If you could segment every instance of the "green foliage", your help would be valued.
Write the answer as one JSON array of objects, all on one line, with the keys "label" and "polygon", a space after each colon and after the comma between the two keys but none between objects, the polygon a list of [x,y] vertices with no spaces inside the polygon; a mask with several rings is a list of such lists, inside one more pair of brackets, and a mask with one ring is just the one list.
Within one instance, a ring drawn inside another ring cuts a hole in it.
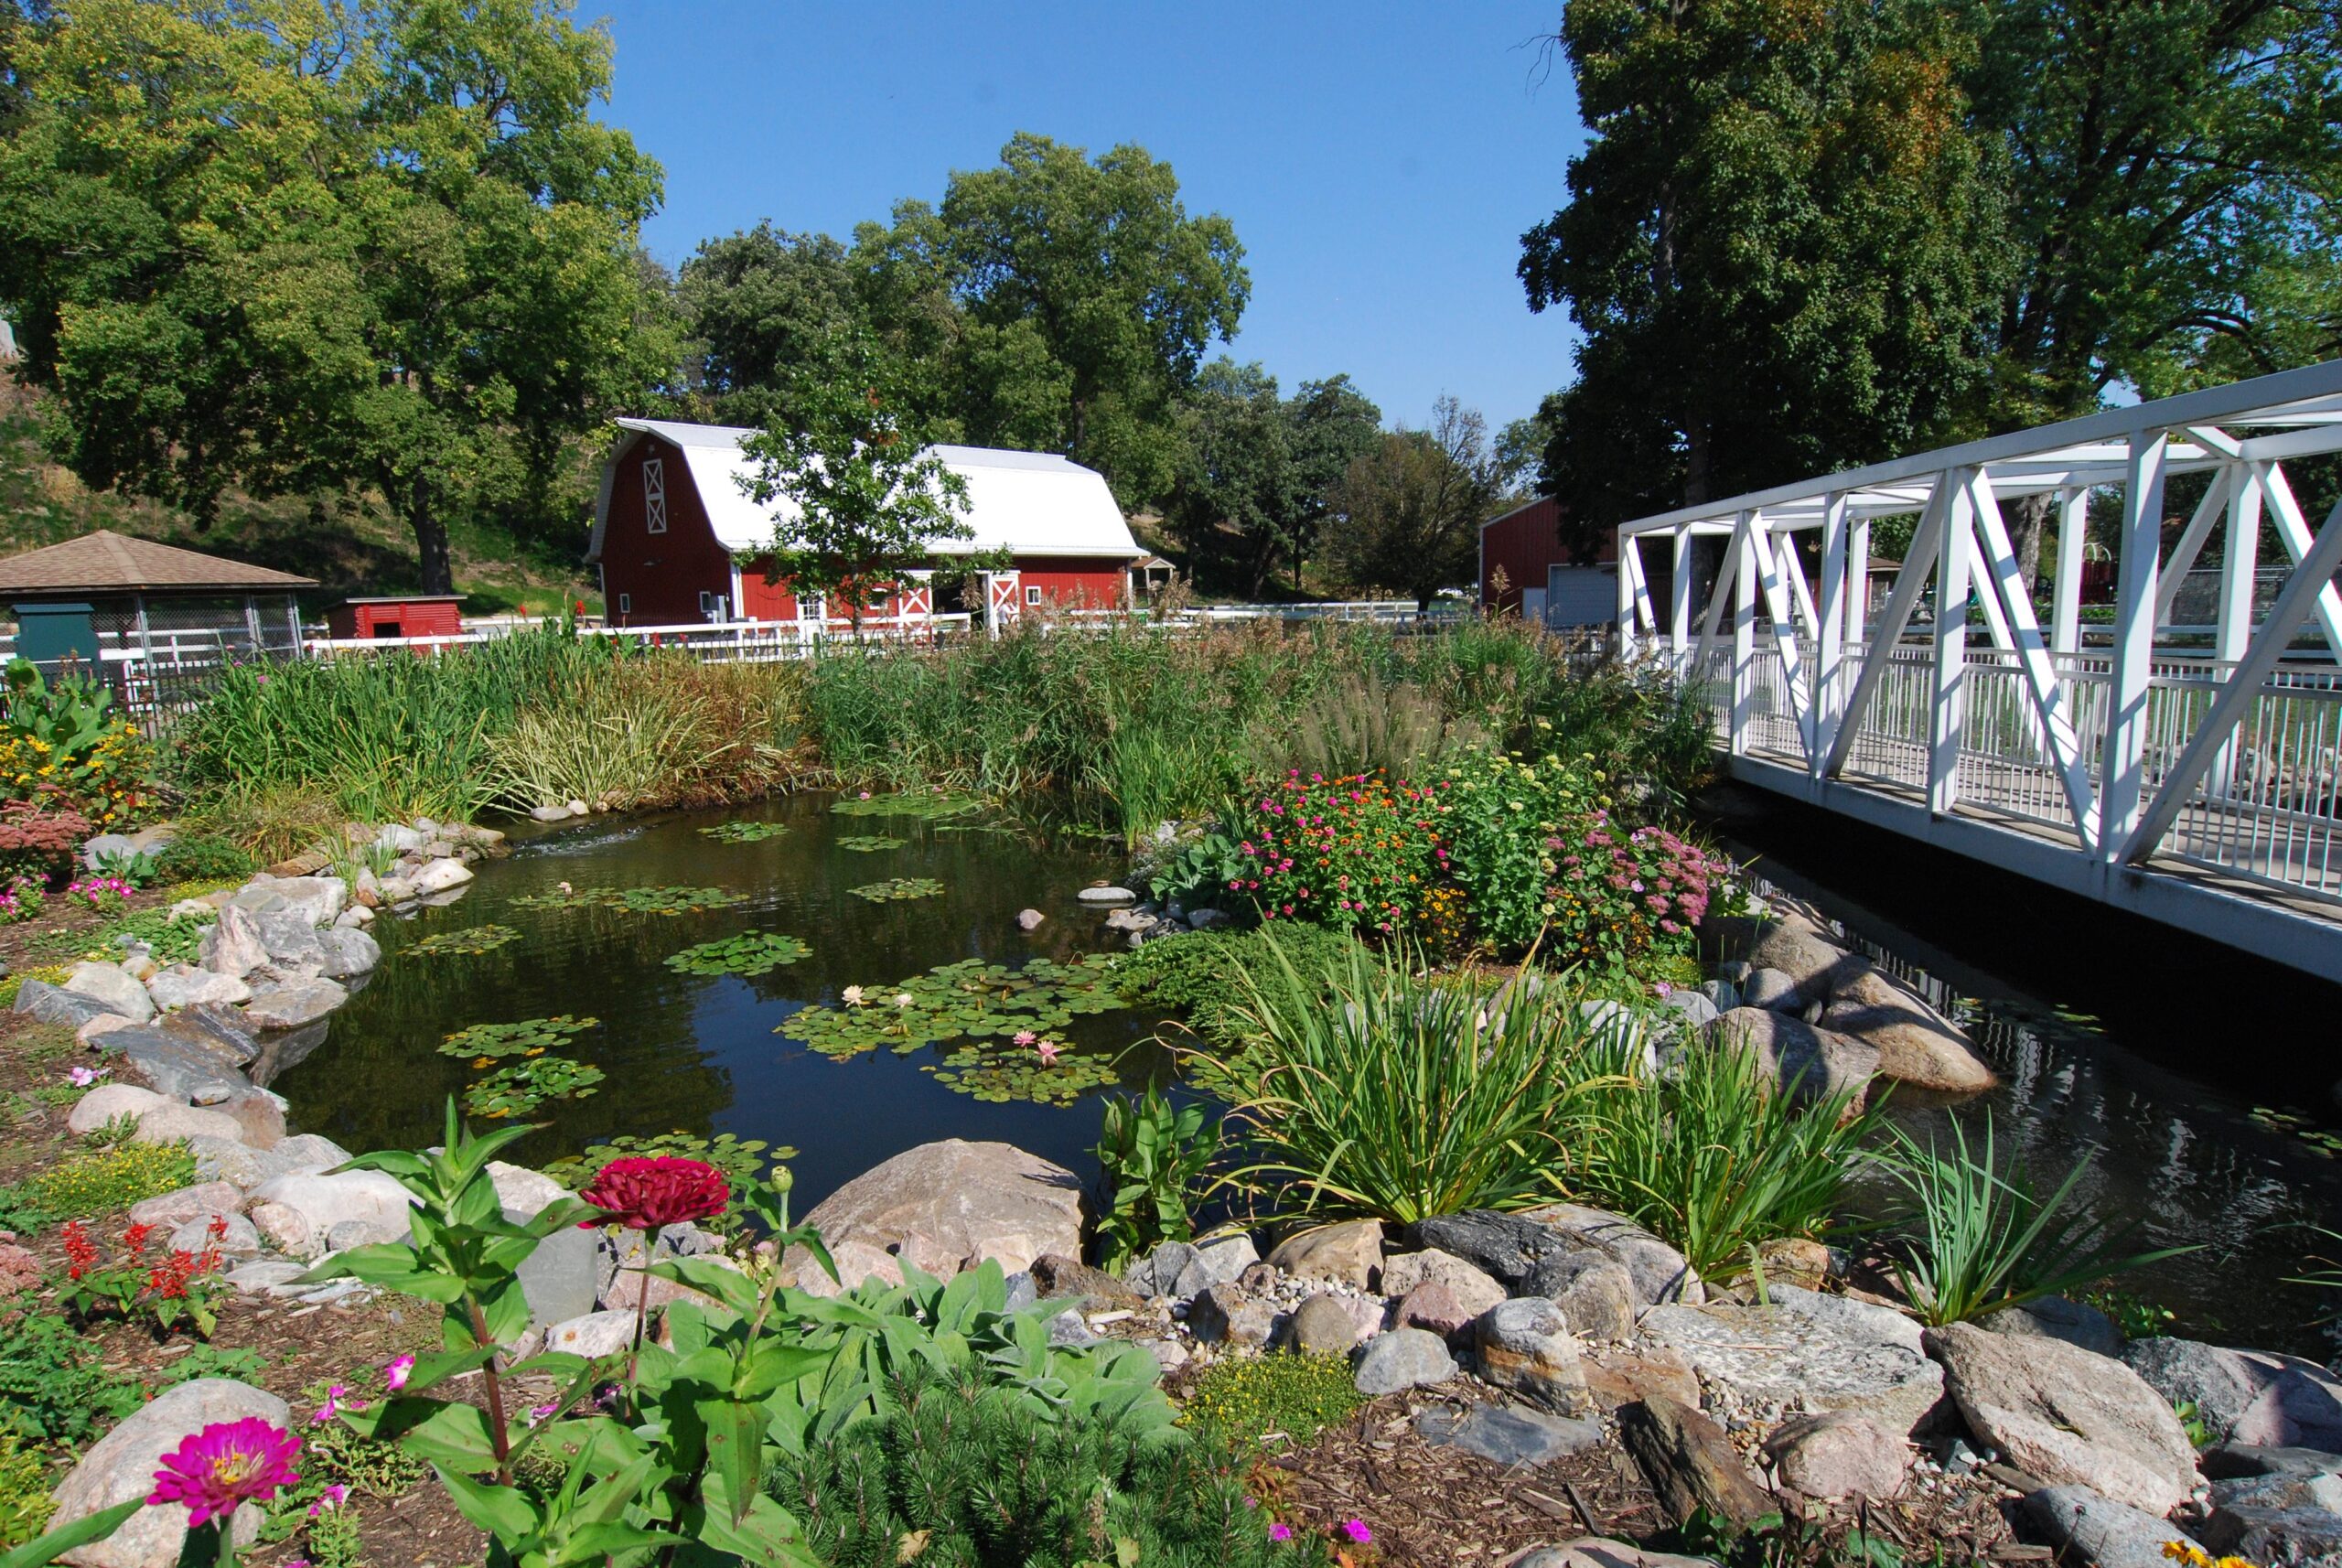
[{"label": "green foliage", "polygon": [[837,1007],[808,1006],[794,1014],[775,1031],[825,1055],[843,1058],[886,1046],[899,1055],[955,1039],[1006,1040],[1024,1031],[1038,1036],[1062,1028],[1076,1016],[1117,1010],[1125,1004],[1116,987],[1113,957],[1095,953],[1068,963],[1038,958],[1017,969],[971,959],[938,967],[893,987],[850,986]]},{"label": "green foliage", "polygon": [[1375,1217],[1401,1224],[1466,1209],[1525,1208],[1552,1197],[1557,1176],[1572,1165],[1591,1101],[1617,1081],[1617,1048],[1588,1030],[1574,1004],[1552,987],[1535,997],[1518,987],[1494,999],[1423,978],[1405,954],[1379,955],[1360,946],[1308,972],[1301,969],[1271,939],[1268,962],[1237,976],[1237,1019],[1248,1048],[1209,1068],[1201,1079],[1233,1101],[1232,1120],[1247,1129],[1253,1158],[1230,1178],[1286,1214]]},{"label": "green foliage", "polygon": [[1777,1238],[1817,1235],[1830,1224],[1879,1119],[1876,1108],[1857,1112],[1858,1090],[1819,1093],[1814,1086],[1773,1085],[1753,1048],[1735,1040],[1691,1045],[1655,1080],[1617,1083],[1596,1097],[1578,1165],[1566,1179],[1572,1194],[1633,1218],[1677,1248],[1703,1275],[1726,1281],[1745,1271],[1754,1247]]},{"label": "green foliage", "polygon": [[1235,835],[1218,827],[1205,831],[1152,874],[1147,886],[1157,900],[1177,900],[1199,906],[1234,897],[1230,884],[1247,875],[1251,866]]},{"label": "green foliage", "polygon": [[940,1062],[922,1065],[938,1081],[985,1103],[1004,1103],[1019,1100],[1062,1106],[1070,1104],[1087,1091],[1117,1081],[1112,1060],[1079,1053],[1058,1054],[1053,1041],[1051,1054],[1045,1058],[1031,1047],[992,1042],[962,1044],[946,1054]]},{"label": "green foliage", "polygon": [[972,796],[947,790],[843,797],[829,808],[833,814],[853,817],[900,817],[932,822],[960,818],[983,811],[983,801]]},{"label": "green foliage", "polygon": [[800,961],[811,953],[811,948],[800,939],[772,932],[749,932],[697,945],[672,955],[665,961],[669,967],[688,974],[754,976],[770,972],[773,969]]},{"label": "green foliage", "polygon": [[1495,512],[1502,489],[1481,414],[1445,393],[1434,402],[1432,423],[1423,429],[1399,428],[1381,434],[1377,444],[1352,460],[1333,489],[1329,505],[1343,524],[1326,536],[1329,563],[1348,584],[1402,590],[1427,610],[1439,589],[1472,579],[1477,569],[1481,523]]},{"label": "green foliage", "polygon": [[822,1562],[844,1568],[894,1568],[908,1561],[1043,1568],[1101,1568],[1115,1563],[1194,1568],[1309,1562],[1291,1546],[1274,1544],[1228,1463],[1197,1444],[1164,1444],[1097,1415],[1054,1421],[992,1397],[981,1379],[928,1376],[897,1390],[890,1413],[847,1426],[833,1442],[786,1457],[768,1480],[768,1492],[804,1520],[808,1542]]},{"label": "green foliage", "polygon": [[1262,755],[1268,767],[1330,776],[1382,773],[1396,779],[1433,777],[1455,751],[1488,741],[1484,730],[1467,718],[1447,719],[1437,701],[1418,687],[1391,682],[1377,668],[1345,671],[1321,687],[1299,711],[1288,733],[1272,742],[1264,736]]},{"label": "green foliage", "polygon": [[83,1333],[59,1312],[27,1305],[0,1322],[0,1431],[35,1445],[77,1449],[89,1444],[145,1402],[145,1394],[136,1382],[104,1369],[96,1349]]},{"label": "green foliage", "polygon": [[1229,1050],[1241,1046],[1246,1038],[1238,992],[1239,977],[1250,971],[1269,972],[1281,951],[1298,974],[1313,976],[1344,973],[1359,940],[1344,929],[1285,922],[1271,931],[1222,929],[1154,940],[1112,959],[1114,983],[1133,1004],[1184,1015],[1190,1031],[1208,1044]]},{"label": "green foliage", "polygon": [[98,829],[117,828],[149,802],[155,766],[153,746],[113,705],[112,692],[87,674],[74,671],[49,682],[31,662],[18,656],[5,666],[5,703],[0,705],[0,800],[34,802],[83,817]]},{"label": "green foliage", "polygon": [[175,918],[165,908],[152,908],[128,913],[93,930],[58,930],[38,934],[27,943],[27,951],[46,957],[90,954],[118,961],[123,950],[116,939],[125,937],[148,944],[158,964],[195,963],[203,936],[213,923],[213,918]]},{"label": "green foliage", "polygon": [[719,887],[655,886],[623,889],[586,888],[565,893],[559,891],[517,897],[512,901],[516,907],[534,908],[597,908],[630,912],[674,916],[729,907],[743,901],[746,896]]},{"label": "green foliage", "polygon": [[576,799],[613,809],[754,797],[785,776],[786,743],[793,737],[789,703],[793,682],[749,668],[703,665],[685,653],[664,655],[612,650],[610,658],[577,668],[558,697],[531,703],[487,739],[497,797],[518,807]]},{"label": "green foliage", "polygon": [[1217,1124],[1208,1137],[1204,1133],[1205,1109],[1198,1103],[1174,1107],[1151,1085],[1142,1098],[1112,1097],[1105,1101],[1100,1142],[1094,1152],[1100,1160],[1106,1201],[1096,1226],[1103,1267],[1115,1273],[1166,1240],[1189,1240],[1195,1232],[1188,1207],[1203,1175],[1218,1154],[1221,1141]]},{"label": "green foliage", "polygon": [[1183,1424],[1214,1428],[1247,1450],[1274,1437],[1292,1449],[1307,1444],[1324,1428],[1346,1421],[1366,1399],[1356,1388],[1352,1369],[1345,1358],[1305,1355],[1273,1355],[1244,1358],[1224,1358],[1205,1368],[1186,1388],[1181,1416]]},{"label": "green foliage", "polygon": [[940,896],[945,891],[943,883],[930,878],[913,878],[897,877],[848,889],[854,896],[875,903],[911,900]]},{"label": "green foliage", "polygon": [[440,1054],[459,1058],[497,1058],[517,1055],[532,1057],[567,1043],[572,1036],[599,1026],[599,1019],[563,1015],[550,1017],[470,1026],[446,1036],[438,1048]]},{"label": "green foliage", "polygon": [[49,1466],[39,1452],[13,1431],[0,1431],[0,1550],[14,1548],[37,1537],[56,1507],[50,1494],[52,1483]]},{"label": "green foliage", "polygon": [[11,1186],[0,1186],[0,1228],[33,1231],[64,1220],[91,1219],[124,1212],[136,1202],[194,1184],[195,1161],[183,1143],[140,1143],[109,1139],[93,1133],[91,1145]]},{"label": "green foliage", "polygon": [[419,956],[481,954],[519,940],[520,932],[512,928],[492,923],[478,927],[432,934],[409,944],[405,950]]},{"label": "green foliage", "polygon": [[1908,1253],[1895,1262],[1897,1278],[1921,1320],[1933,1326],[1967,1321],[2047,1295],[2068,1294],[2112,1275],[2196,1250],[2186,1246],[2132,1254],[2124,1251],[2137,1224],[2118,1225],[2091,1217],[2072,1202],[2090,1161],[2087,1152],[2046,1196],[2036,1191],[2020,1162],[1997,1157],[1993,1125],[1988,1112],[1977,1144],[1971,1147],[1961,1122],[1950,1119],[1949,1151],[1932,1141],[1925,1147],[1897,1128],[1897,1158],[1888,1165],[1912,1204]]},{"label": "green foliage", "polygon": [[1527,761],[1485,750],[1472,750],[1455,758],[1440,772],[1437,829],[1449,852],[1446,869],[1466,896],[1473,933],[1506,950],[1520,950],[1535,942],[1555,913],[1554,881],[1564,869],[1550,841],[1596,811],[1601,776],[1589,768],[1550,756]]},{"label": "green foliage", "polygon": [[758,843],[785,834],[790,831],[786,824],[772,822],[736,821],[698,828],[699,832],[720,843],[740,844]]},{"label": "green foliage", "polygon": [[854,853],[879,853],[904,847],[908,841],[879,835],[843,835],[833,841],[837,847]]},{"label": "green foliage", "polygon": [[258,867],[252,857],[231,840],[216,834],[187,833],[166,844],[155,854],[157,879],[167,882],[201,882],[242,880]]},{"label": "green foliage", "polygon": [[599,1068],[551,1056],[530,1058],[488,1074],[467,1090],[465,1108],[474,1114],[493,1120],[529,1112],[547,1099],[582,1099],[592,1095],[607,1076]]},{"label": "green foliage", "polygon": [[257,1384],[268,1367],[268,1358],[254,1348],[220,1347],[205,1339],[188,1343],[184,1352],[167,1364],[157,1380],[159,1389],[168,1389],[183,1382],[209,1378],[224,1378]]},{"label": "green foliage", "polygon": [[736,1206],[745,1204],[747,1192],[765,1184],[767,1159],[780,1163],[795,1157],[798,1150],[786,1146],[774,1150],[764,1140],[742,1139],[725,1133],[712,1138],[679,1132],[644,1136],[624,1135],[590,1145],[577,1155],[558,1159],[545,1165],[545,1173],[574,1191],[584,1187],[604,1165],[619,1158],[674,1156],[696,1160],[722,1170],[732,1187]]}]

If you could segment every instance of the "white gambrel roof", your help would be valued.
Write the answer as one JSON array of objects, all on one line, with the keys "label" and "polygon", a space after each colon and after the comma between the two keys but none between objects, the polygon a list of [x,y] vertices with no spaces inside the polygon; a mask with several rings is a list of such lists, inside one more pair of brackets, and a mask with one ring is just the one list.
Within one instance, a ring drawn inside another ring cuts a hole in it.
[{"label": "white gambrel roof", "polygon": [[[1145,553],[1137,545],[1101,474],[1054,454],[941,445],[929,449],[967,485],[967,509],[962,515],[974,537],[939,542],[935,553],[948,555],[1001,549],[1020,556],[1075,556],[1135,559]],[[755,468],[741,452],[741,441],[757,432],[747,428],[627,418],[615,422],[626,434],[605,465],[588,560],[600,559],[615,463],[641,435],[653,435],[680,448],[719,543],[731,552],[755,551],[771,543],[777,521],[793,521],[797,508],[785,498],[764,507],[752,500],[741,483]]]}]

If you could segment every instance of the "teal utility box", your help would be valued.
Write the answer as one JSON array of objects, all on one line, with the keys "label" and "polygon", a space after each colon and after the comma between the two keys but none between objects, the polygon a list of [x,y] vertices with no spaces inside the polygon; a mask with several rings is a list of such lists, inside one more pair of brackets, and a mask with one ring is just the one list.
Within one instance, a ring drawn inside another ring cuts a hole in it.
[{"label": "teal utility box", "polygon": [[92,608],[89,603],[47,602],[20,604],[14,607],[18,627],[16,653],[52,673],[65,660],[78,660],[84,673],[96,675],[102,668],[99,639],[92,622]]}]

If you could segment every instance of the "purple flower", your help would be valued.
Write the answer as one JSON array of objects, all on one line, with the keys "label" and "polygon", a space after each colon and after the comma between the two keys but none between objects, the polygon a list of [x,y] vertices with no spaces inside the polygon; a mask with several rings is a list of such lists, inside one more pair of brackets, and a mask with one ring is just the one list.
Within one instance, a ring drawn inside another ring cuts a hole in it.
[{"label": "purple flower", "polygon": [[319,1498],[311,1504],[307,1511],[308,1517],[315,1519],[322,1513],[342,1507],[347,1502],[348,1489],[345,1484],[336,1483],[327,1487]]},{"label": "purple flower", "polygon": [[185,1438],[176,1450],[164,1455],[155,1477],[155,1488],[146,1500],[151,1507],[183,1502],[188,1509],[190,1528],[230,1515],[245,1501],[267,1501],[299,1479],[290,1464],[301,1446],[298,1439],[263,1419],[246,1418],[231,1423],[215,1423]]},{"label": "purple flower", "polygon": [[1273,1541],[1282,1542],[1290,1540],[1293,1534],[1291,1527],[1281,1521],[1271,1523],[1269,1530],[1269,1538]]},{"label": "purple flower", "polygon": [[1363,1545],[1371,1543],[1374,1538],[1370,1530],[1362,1520],[1353,1518],[1344,1521],[1340,1527],[1343,1533],[1353,1543]]},{"label": "purple flower", "polygon": [[383,1370],[386,1388],[395,1393],[404,1388],[416,1364],[416,1358],[411,1354],[402,1354],[387,1363]]},{"label": "purple flower", "polygon": [[68,1069],[67,1077],[72,1087],[88,1088],[108,1075],[110,1069],[74,1066]]}]

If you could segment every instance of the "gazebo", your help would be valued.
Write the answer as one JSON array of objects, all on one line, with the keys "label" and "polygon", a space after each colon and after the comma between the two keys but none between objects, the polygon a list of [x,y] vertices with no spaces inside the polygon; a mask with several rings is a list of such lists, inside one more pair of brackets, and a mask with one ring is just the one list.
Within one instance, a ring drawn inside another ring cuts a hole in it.
[{"label": "gazebo", "polygon": [[[166,671],[214,668],[227,659],[295,658],[301,649],[302,627],[295,593],[318,585],[313,579],[101,530],[81,537],[0,560],[0,604],[11,608],[17,626],[13,652],[28,659],[50,677],[73,665],[102,676],[134,705],[152,698],[154,685]],[[136,680],[133,664],[151,679]]]}]

